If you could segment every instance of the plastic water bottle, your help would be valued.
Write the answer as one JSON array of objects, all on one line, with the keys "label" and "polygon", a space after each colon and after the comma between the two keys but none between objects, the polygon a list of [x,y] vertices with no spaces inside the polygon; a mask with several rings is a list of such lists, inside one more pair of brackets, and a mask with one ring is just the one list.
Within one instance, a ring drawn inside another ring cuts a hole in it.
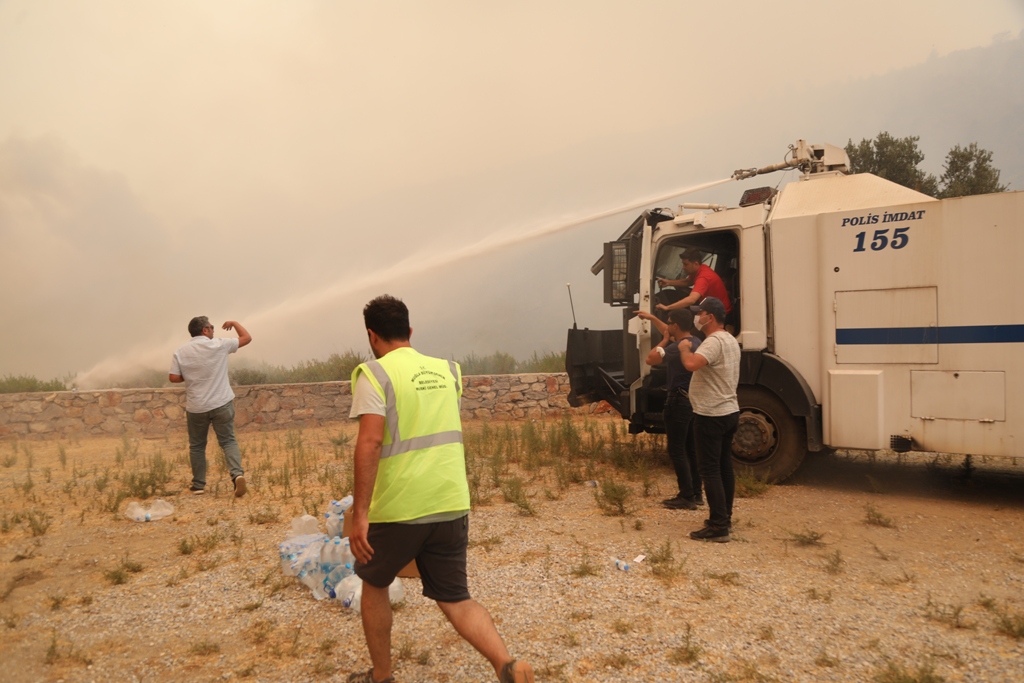
[{"label": "plastic water bottle", "polygon": [[347,562],[334,568],[325,578],[323,582],[324,592],[331,598],[338,599],[338,594],[339,586],[344,579],[354,575],[354,570],[351,562]]},{"label": "plastic water bottle", "polygon": [[341,601],[343,607],[359,611],[361,603],[362,581],[357,575],[352,574],[341,581],[336,590],[337,595],[337,599]]},{"label": "plastic water bottle", "polygon": [[630,565],[624,561],[619,559],[615,557],[611,557],[610,559],[618,570],[627,571],[630,569]]},{"label": "plastic water bottle", "polygon": [[290,537],[283,542],[279,544],[279,556],[284,574],[290,576],[296,576],[304,564],[304,561],[300,561],[300,557],[304,557],[312,545],[319,554],[320,545],[326,537],[319,533],[314,533]]},{"label": "plastic water bottle", "polygon": [[405,597],[405,591],[400,578],[396,577],[395,579],[389,587],[389,601],[392,603],[398,603],[404,601]]},{"label": "plastic water bottle", "polygon": [[323,582],[324,591],[328,597],[335,599],[338,598],[338,592],[342,581],[349,577],[354,575],[354,570],[349,562],[337,567],[326,576]]},{"label": "plastic water bottle", "polygon": [[348,537],[343,539],[335,537],[331,542],[330,551],[325,546],[326,560],[322,554],[322,565],[325,576],[323,580],[323,588],[326,595],[332,598],[337,598],[335,587],[346,577],[354,574],[354,567],[355,559],[350,549]]},{"label": "plastic water bottle", "polygon": [[325,541],[321,550],[320,561],[321,569],[325,575],[344,562],[344,548],[341,538],[335,537],[329,538]]},{"label": "plastic water bottle", "polygon": [[169,503],[161,499],[156,499],[149,508],[145,508],[137,502],[133,502],[128,505],[125,514],[127,518],[137,522],[146,522],[155,521],[167,517],[174,513],[174,507]]},{"label": "plastic water bottle", "polygon": [[331,539],[325,539],[318,546],[314,545],[310,547],[309,552],[300,557],[302,563],[296,576],[300,582],[310,588],[315,599],[321,600],[328,596],[323,589],[323,580],[325,576],[323,560],[324,552],[331,544]]},{"label": "plastic water bottle", "polygon": [[332,500],[329,504],[327,512],[325,513],[327,533],[328,537],[342,537],[342,532],[344,520],[344,510],[341,501]]}]

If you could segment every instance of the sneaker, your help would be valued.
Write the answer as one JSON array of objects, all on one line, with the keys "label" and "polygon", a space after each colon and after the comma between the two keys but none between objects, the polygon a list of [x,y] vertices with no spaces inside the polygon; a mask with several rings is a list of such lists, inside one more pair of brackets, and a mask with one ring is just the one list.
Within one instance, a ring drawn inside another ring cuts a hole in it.
[{"label": "sneaker", "polygon": [[695,504],[698,506],[704,506],[705,504],[703,497],[699,496],[698,496],[693,499]]},{"label": "sneaker", "polygon": [[189,489],[190,493],[191,491],[193,495],[203,495],[205,492],[204,488],[199,488],[193,485]]},{"label": "sneaker", "polygon": [[730,541],[729,531],[727,527],[722,529],[710,526],[706,526],[701,529],[694,531],[689,534],[690,538],[694,540],[701,540],[710,542],[725,543]]},{"label": "sneaker", "polygon": [[676,509],[693,510],[697,509],[697,505],[690,498],[682,497],[676,497],[678,498],[662,502],[664,507],[670,509]]},{"label": "sneaker", "polygon": [[673,497],[662,501],[662,504],[669,504],[675,502],[679,500],[686,499],[681,493]]},{"label": "sneaker", "polygon": [[376,681],[373,677],[372,670],[350,674],[347,679],[348,683],[394,683],[393,677],[389,677],[381,681]]},{"label": "sneaker", "polygon": [[513,660],[503,665],[499,678],[500,683],[534,683],[534,676],[532,668],[528,663]]},{"label": "sneaker", "polygon": [[245,479],[243,475],[240,475],[234,479],[234,493],[235,497],[242,497],[246,492],[247,488]]}]

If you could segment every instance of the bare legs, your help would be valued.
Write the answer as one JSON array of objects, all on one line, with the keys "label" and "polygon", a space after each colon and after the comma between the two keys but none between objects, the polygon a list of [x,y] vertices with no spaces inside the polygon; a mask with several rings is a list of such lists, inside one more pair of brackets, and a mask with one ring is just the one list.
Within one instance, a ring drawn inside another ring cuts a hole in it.
[{"label": "bare legs", "polygon": [[392,610],[389,598],[389,587],[377,588],[363,581],[361,604],[362,623],[373,666],[373,676],[376,681],[382,681],[391,677],[391,644]]},{"label": "bare legs", "polygon": [[437,602],[440,608],[459,634],[463,638],[479,652],[488,659],[499,676],[501,668],[511,657],[487,610],[473,599],[468,599],[457,603]]},{"label": "bare legs", "polygon": [[[489,660],[496,674],[500,676],[501,667],[512,659],[487,610],[473,599],[469,599],[455,603],[437,602],[439,607],[462,638]],[[391,642],[392,612],[387,588],[376,588],[364,581],[361,601],[362,623],[373,667],[374,681],[383,681],[391,676]]]}]

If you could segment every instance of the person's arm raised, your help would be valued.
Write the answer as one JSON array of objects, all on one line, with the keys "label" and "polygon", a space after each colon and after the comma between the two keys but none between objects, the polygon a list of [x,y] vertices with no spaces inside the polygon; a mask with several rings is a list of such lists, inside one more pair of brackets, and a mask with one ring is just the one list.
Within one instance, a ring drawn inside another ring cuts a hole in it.
[{"label": "person's arm raised", "polygon": [[242,325],[236,321],[226,321],[221,328],[230,332],[233,328],[238,334],[239,348],[244,347],[252,341],[252,337]]}]

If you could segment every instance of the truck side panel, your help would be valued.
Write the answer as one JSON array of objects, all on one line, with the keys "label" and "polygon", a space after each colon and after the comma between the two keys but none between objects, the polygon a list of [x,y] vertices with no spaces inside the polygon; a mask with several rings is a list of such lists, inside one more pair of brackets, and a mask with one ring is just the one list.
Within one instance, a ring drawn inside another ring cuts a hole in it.
[{"label": "truck side panel", "polygon": [[817,319],[822,321],[818,338],[824,440],[831,446],[872,449],[888,447],[892,437],[909,437],[915,450],[1002,456],[1017,456],[1024,408],[1024,271],[1018,261],[1024,253],[1024,193],[1006,193],[932,202],[886,206],[871,210],[824,214],[817,217],[818,281]]}]

